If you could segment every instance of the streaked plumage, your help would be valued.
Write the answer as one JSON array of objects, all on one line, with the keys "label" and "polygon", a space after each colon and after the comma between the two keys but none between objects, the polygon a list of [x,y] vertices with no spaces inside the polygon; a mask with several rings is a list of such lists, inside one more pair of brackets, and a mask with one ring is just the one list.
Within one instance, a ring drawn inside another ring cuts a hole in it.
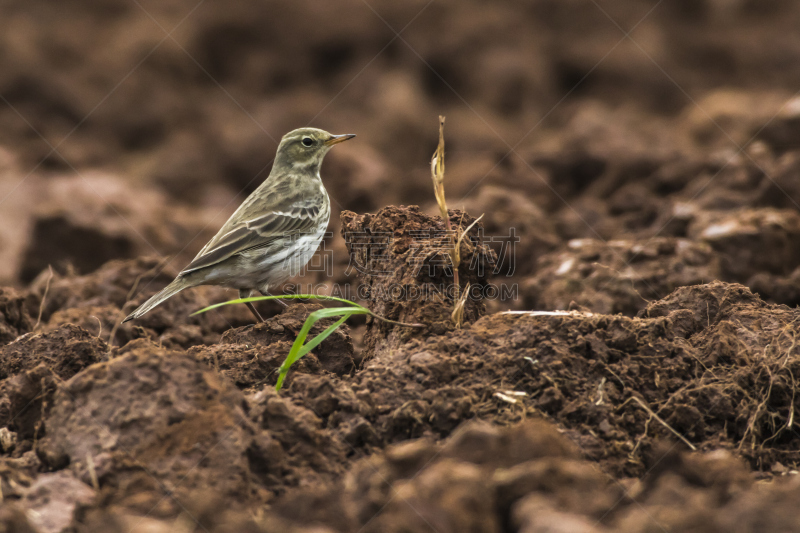
[{"label": "streaked plumage", "polygon": [[[186,288],[201,285],[216,285],[238,289],[241,296],[248,296],[255,290],[265,293],[298,273],[312,257],[325,233],[330,218],[330,202],[319,173],[322,160],[331,146],[355,136],[350,134],[335,136],[316,128],[301,128],[286,134],[280,143],[270,175],[242,204],[223,226],[173,282],[134,311],[124,321],[140,317],[165,300]],[[255,309],[249,305],[255,316],[260,319]]]}]

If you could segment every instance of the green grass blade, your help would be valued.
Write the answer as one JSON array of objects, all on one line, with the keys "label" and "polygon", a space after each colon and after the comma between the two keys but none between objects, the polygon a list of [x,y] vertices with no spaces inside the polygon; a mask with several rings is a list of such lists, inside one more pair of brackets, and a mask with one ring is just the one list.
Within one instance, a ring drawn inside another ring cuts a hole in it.
[{"label": "green grass blade", "polygon": [[330,335],[350,317],[350,313],[343,316],[337,321],[311,340],[306,343],[300,350],[294,362],[305,356],[315,348]]},{"label": "green grass blade", "polygon": [[[281,299],[304,299],[333,301],[347,304],[348,307],[327,308],[315,311],[308,316],[296,338],[286,358],[279,369],[279,374],[276,385],[276,391],[280,391],[282,385],[289,370],[294,363],[315,348],[333,333],[351,316],[355,314],[367,314],[388,323],[410,327],[425,327],[421,324],[406,324],[386,319],[374,314],[367,308],[355,302],[336,297],[303,294],[299,295],[289,295],[261,296],[236,299],[211,305],[192,313],[191,317],[223,306],[253,302]],[[322,319],[337,316],[342,317],[306,344],[308,335],[316,322]]]},{"label": "green grass blade", "polygon": [[315,348],[336,330],[342,323],[355,314],[364,314],[363,312],[356,310],[347,313],[338,321],[329,327],[304,345],[300,352],[298,359],[306,354]]},{"label": "green grass blade", "polygon": [[193,316],[224,306],[252,302],[282,299],[304,299],[319,300],[334,301],[347,304],[354,307],[361,308],[365,308],[354,302],[345,299],[329,296],[303,294],[299,295],[287,295],[261,296],[244,298],[240,298],[219,303],[208,306],[191,314]]},{"label": "green grass blade", "polygon": [[[291,350],[289,355],[283,364],[281,368],[285,366],[287,370],[289,366],[295,362],[298,357],[292,359],[292,352],[295,352],[295,347],[299,342],[300,347],[304,343],[307,336],[314,324],[319,320],[335,316],[340,316],[346,313],[350,314],[359,310],[352,308],[326,308],[311,313],[308,317],[303,325]],[[299,353],[299,347],[296,353]]]},{"label": "green grass blade", "polygon": [[[370,312],[364,308],[344,307],[337,308],[328,308],[316,311],[310,314],[306,320],[290,350],[284,362],[279,369],[279,374],[276,386],[276,391],[279,391],[289,370],[294,363],[318,345],[334,332],[348,318],[353,314],[366,314]],[[306,339],[311,329],[317,321],[334,316],[343,316],[337,322],[327,328],[308,343],[304,345]]]}]

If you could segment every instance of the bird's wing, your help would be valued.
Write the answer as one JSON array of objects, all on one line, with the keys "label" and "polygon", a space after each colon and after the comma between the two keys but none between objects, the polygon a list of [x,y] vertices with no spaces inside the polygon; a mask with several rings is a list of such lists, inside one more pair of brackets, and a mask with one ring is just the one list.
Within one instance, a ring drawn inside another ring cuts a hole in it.
[{"label": "bird's wing", "polygon": [[230,230],[215,237],[180,274],[185,274],[214,265],[243,252],[272,245],[277,241],[291,236],[317,232],[319,224],[319,215],[322,207],[318,203],[300,200],[283,207],[280,211],[273,211],[235,224]]}]

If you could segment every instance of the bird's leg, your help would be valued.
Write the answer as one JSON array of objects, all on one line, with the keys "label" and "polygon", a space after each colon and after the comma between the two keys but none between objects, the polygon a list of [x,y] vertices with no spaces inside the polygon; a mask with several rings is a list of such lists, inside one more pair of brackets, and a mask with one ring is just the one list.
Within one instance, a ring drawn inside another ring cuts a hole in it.
[{"label": "bird's leg", "polygon": [[[270,292],[267,290],[259,290],[260,294],[264,296],[272,296]],[[281,304],[284,308],[288,308],[288,304],[282,300],[280,299],[278,299],[274,300]]]},{"label": "bird's leg", "polygon": [[[265,322],[255,307],[252,302],[246,302],[246,305],[256,319],[259,324]],[[239,289],[239,298],[246,298],[251,297],[252,291],[248,289]]]}]

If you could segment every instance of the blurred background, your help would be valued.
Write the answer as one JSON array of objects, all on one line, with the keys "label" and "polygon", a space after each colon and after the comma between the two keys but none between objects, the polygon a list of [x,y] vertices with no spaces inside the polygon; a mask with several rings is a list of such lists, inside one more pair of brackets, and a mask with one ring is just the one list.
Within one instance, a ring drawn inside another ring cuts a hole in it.
[{"label": "blurred background", "polygon": [[[774,239],[775,265],[756,249],[749,259],[727,257],[709,229],[736,208],[798,211],[800,128],[800,4],[786,0],[363,0],[220,1],[209,0],[1,0],[0,17],[0,282],[23,287],[50,265],[58,272],[90,273],[110,259],[142,256],[173,257],[167,267],[179,271],[268,174],[280,136],[305,124],[359,137],[331,151],[322,169],[334,208],[328,246],[345,265],[347,256],[337,227],[339,210],[374,211],[391,204],[417,204],[435,213],[429,171],[440,114],[447,116],[447,192],[450,206],[485,215],[487,235],[504,236],[512,226],[521,240],[515,251],[513,277],[523,287],[518,306],[564,307],[573,303],[570,294],[547,297],[547,289],[577,261],[587,266],[575,279],[620,275],[643,299],[587,296],[580,305],[633,315],[643,302],[683,283],[723,277],[786,294],[800,260],[793,248],[800,226],[792,217],[770,222],[753,214],[757,230],[773,223],[789,229]],[[576,239],[592,239],[579,258],[563,256],[576,250]],[[762,261],[749,271],[741,265],[746,260]]]}]

